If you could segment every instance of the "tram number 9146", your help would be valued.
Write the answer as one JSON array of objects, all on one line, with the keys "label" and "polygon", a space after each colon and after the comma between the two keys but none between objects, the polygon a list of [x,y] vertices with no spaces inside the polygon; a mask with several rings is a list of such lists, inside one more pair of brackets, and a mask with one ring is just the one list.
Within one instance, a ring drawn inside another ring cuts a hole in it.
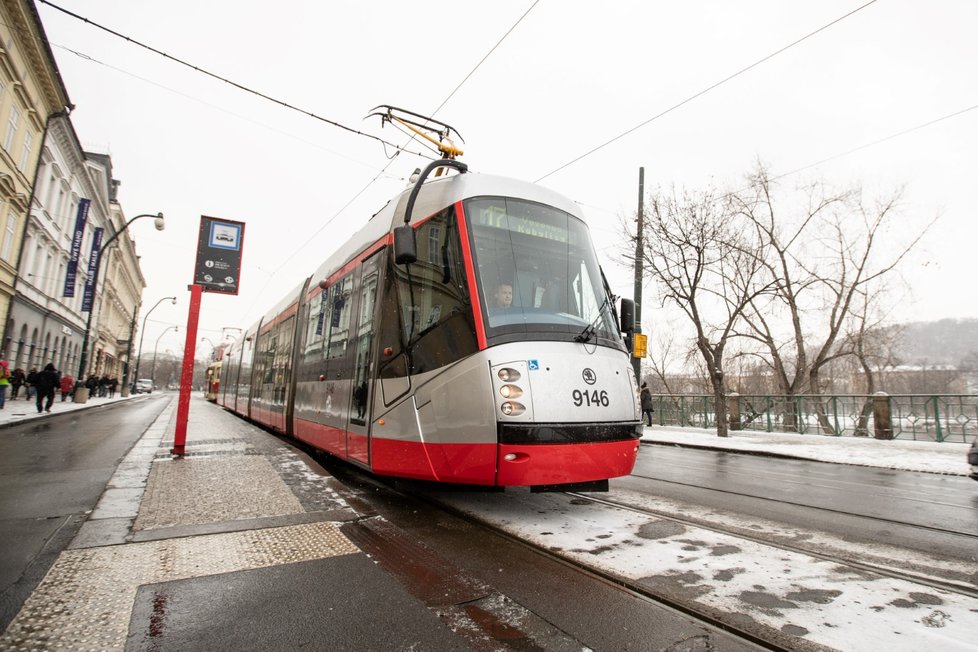
[{"label": "tram number 9146", "polygon": [[572,393],[573,402],[576,407],[581,407],[585,405],[589,407],[608,407],[610,402],[607,391],[603,390],[599,391],[594,389],[590,391],[586,390],[583,391],[575,389]]}]

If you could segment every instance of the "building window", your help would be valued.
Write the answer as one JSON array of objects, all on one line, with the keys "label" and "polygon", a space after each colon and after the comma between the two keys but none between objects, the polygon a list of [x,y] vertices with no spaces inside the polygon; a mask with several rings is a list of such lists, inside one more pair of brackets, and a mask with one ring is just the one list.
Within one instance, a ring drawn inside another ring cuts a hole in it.
[{"label": "building window", "polygon": [[16,231],[17,216],[14,212],[8,210],[6,205],[0,204],[0,220],[6,218],[5,223],[5,230],[3,236],[3,242],[0,248],[0,257],[9,262],[13,262],[11,258]]},{"label": "building window", "polygon": [[7,131],[3,146],[5,150],[10,151],[13,145],[14,138],[16,134],[19,120],[20,112],[16,105],[11,105]]},{"label": "building window", "polygon": [[19,164],[19,169],[26,174],[28,170],[28,165],[32,151],[33,134],[29,131],[26,131],[24,140],[21,157]]},{"label": "building window", "polygon": [[51,172],[48,178],[47,188],[45,190],[45,198],[42,204],[43,209],[47,211],[50,215],[53,210],[53,198],[56,187],[57,180],[55,175],[53,165]]}]

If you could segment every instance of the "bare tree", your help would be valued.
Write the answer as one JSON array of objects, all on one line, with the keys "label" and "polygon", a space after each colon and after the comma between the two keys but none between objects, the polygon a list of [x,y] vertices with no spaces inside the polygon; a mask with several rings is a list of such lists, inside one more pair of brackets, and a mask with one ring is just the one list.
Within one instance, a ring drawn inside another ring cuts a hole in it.
[{"label": "bare tree", "polygon": [[650,198],[645,218],[646,241],[642,249],[646,272],[658,287],[662,303],[672,303],[684,313],[695,330],[695,346],[705,367],[712,388],[718,437],[728,435],[728,417],[724,376],[724,353],[744,310],[767,288],[756,281],[764,254],[752,230],[738,227],[736,217],[731,211],[729,202],[718,199],[712,191],[696,195],[686,194],[681,198],[659,192]]},{"label": "bare tree", "polygon": [[877,391],[879,377],[882,369],[893,364],[896,347],[902,331],[897,327],[884,327],[882,318],[872,318],[872,311],[878,302],[874,300],[881,288],[862,292],[853,306],[853,323],[846,336],[842,346],[857,369],[862,382],[859,393],[870,395],[864,402],[854,432],[855,436],[868,436],[868,422],[873,409],[871,395]]},{"label": "bare tree", "polygon": [[[855,302],[861,298],[871,302],[878,296],[866,291],[892,271],[920,239],[922,233],[908,243],[895,243],[885,238],[885,230],[895,215],[901,196],[900,189],[869,208],[864,204],[859,192],[850,190],[829,194],[821,183],[813,183],[805,191],[807,206],[794,214],[789,210],[783,216],[774,197],[774,184],[766,169],[760,163],[749,177],[751,189],[730,195],[738,213],[752,225],[767,254],[762,266],[776,291],[753,299],[745,315],[746,330],[740,334],[761,344],[783,395],[792,396],[807,391],[813,394],[821,394],[820,372],[830,362],[853,351],[838,344],[847,336],[846,325],[850,324]],[[786,427],[792,423],[795,415],[786,415]]]}]

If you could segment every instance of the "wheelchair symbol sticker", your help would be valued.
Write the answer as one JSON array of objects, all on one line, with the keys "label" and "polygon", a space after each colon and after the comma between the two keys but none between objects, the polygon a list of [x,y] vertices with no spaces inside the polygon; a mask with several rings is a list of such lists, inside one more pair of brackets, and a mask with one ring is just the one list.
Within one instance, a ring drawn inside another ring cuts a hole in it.
[{"label": "wheelchair symbol sticker", "polygon": [[528,369],[532,371],[535,370],[539,370],[539,365],[538,360],[528,360]]}]

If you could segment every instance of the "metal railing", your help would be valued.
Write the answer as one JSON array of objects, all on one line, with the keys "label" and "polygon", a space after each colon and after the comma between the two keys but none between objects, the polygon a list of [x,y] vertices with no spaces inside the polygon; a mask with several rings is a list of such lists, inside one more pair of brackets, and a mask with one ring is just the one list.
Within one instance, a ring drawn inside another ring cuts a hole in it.
[{"label": "metal railing", "polygon": [[[968,443],[978,437],[978,395],[890,395],[879,393],[875,395],[826,395],[770,396],[729,394],[727,398],[731,430],[749,430],[834,436],[863,436],[881,439],[907,439],[927,441]],[[654,395],[655,410],[653,422],[665,426],[716,428],[716,418],[713,395]]]}]

